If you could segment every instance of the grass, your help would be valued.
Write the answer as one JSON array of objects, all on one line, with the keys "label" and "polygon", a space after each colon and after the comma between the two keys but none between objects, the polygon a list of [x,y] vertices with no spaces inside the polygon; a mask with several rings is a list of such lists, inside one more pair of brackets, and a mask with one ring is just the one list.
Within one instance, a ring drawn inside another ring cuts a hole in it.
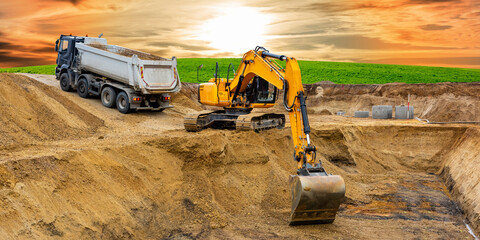
[{"label": "grass", "polygon": [[22,73],[42,74],[56,75],[55,74],[55,69],[56,65],[43,65],[39,66],[31,66],[25,67],[5,68],[0,68],[0,72]]},{"label": "grass", "polygon": [[[299,61],[300,66],[302,73],[302,79],[304,83],[313,83],[326,80],[341,84],[379,84],[395,82],[412,83],[464,82],[476,82],[480,81],[480,69],[451,68],[418,66],[374,64],[312,61]],[[233,58],[184,58],[178,60],[178,66],[180,78],[184,82],[197,82],[197,67],[203,63],[203,68],[199,70],[199,82],[205,82],[212,78],[215,71],[215,63],[219,62],[219,77],[226,77],[229,63],[233,64],[236,70],[241,59]],[[55,74],[55,65],[45,65],[41,66],[21,67],[0,69],[0,72],[16,72],[46,74]],[[232,70],[229,77],[233,76]]]}]

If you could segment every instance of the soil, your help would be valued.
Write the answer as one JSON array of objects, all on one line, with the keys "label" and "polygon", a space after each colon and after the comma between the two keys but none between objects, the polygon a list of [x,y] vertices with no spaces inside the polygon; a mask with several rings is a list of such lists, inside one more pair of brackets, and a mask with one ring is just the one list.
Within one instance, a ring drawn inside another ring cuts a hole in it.
[{"label": "soil", "polygon": [[152,54],[139,51],[121,47],[115,48],[107,47],[107,45],[97,44],[88,44],[88,46],[89,46],[114,53],[120,55],[128,57],[132,57],[133,55],[137,55],[139,59],[146,60],[160,60],[164,61],[169,60]]},{"label": "soil", "polygon": [[0,77],[0,101],[3,105],[0,109],[0,148],[31,141],[54,140],[75,137],[85,137],[95,133],[98,128],[103,125],[103,120],[93,115],[86,110],[77,106],[73,101],[61,95],[58,95],[56,89],[49,87],[30,78],[13,74],[2,74]]},{"label": "soil", "polygon": [[[185,113],[202,110],[202,106],[196,102],[196,85],[183,84],[181,92],[172,97],[174,107],[163,112],[139,112],[125,115],[103,107],[99,99],[80,99],[74,92],[62,92],[53,76],[1,74],[0,98],[3,106],[0,117],[0,239],[64,238],[64,239],[473,239],[464,222],[468,222],[479,234],[479,185],[480,127],[474,124],[425,124],[415,120],[374,120],[328,115],[343,110],[353,114],[356,106],[367,107],[371,103],[387,104],[391,97],[396,101],[403,99],[403,88],[409,88],[413,98],[416,114],[436,119],[427,109],[442,109],[457,97],[445,98],[443,101],[431,101],[433,105],[423,107],[415,86],[391,87],[377,86],[377,90],[350,90],[350,94],[335,91],[343,91],[339,85],[327,84],[332,87],[308,85],[312,139],[328,172],[341,175],[346,181],[346,197],[333,224],[288,227],[288,219],[290,211],[288,176],[295,173],[295,162],[292,160],[292,141],[288,122],[286,128],[257,133],[210,129],[193,134],[183,130],[183,117]],[[478,107],[478,96],[456,95],[466,100],[472,108]],[[475,90],[475,85],[452,84],[447,86],[454,93],[464,88]],[[460,114],[465,110],[452,108],[448,112]],[[477,121],[475,113],[464,120]],[[378,88],[383,88],[381,97],[378,94]],[[446,119],[438,112],[438,119]]]},{"label": "soil", "polygon": [[322,83],[323,82],[305,86],[310,96],[310,101],[308,104],[310,111],[317,113],[326,110],[332,113],[342,110],[352,117],[355,111],[371,111],[373,105],[408,105],[408,96],[410,93],[410,105],[414,106],[415,116],[420,118],[438,122],[451,121],[480,121],[480,82],[468,83],[449,83],[427,84],[410,84],[396,83],[377,85],[345,85]]}]

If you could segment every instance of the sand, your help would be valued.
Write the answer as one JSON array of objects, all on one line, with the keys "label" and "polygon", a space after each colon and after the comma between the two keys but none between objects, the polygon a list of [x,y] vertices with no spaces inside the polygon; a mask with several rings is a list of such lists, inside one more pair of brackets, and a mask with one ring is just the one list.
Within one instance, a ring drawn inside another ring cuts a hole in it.
[{"label": "sand", "polygon": [[139,51],[121,47],[118,48],[118,51],[114,51],[113,48],[109,48],[105,45],[99,44],[88,44],[88,46],[89,46],[114,53],[120,55],[128,57],[132,57],[133,55],[137,55],[139,59],[146,60],[169,60],[152,54]]},{"label": "sand", "polygon": [[414,106],[415,116],[428,119],[431,121],[480,121],[480,82],[476,83],[449,83],[427,84],[409,84],[397,83],[378,85],[349,85],[327,84],[314,84],[306,86],[308,92],[311,97],[308,103],[310,110],[316,113],[326,110],[332,113],[342,110],[346,111],[347,115],[353,116],[354,111],[371,111],[373,105],[408,105],[408,94],[410,94],[410,104]]},{"label": "sand", "polygon": [[[9,119],[24,128],[2,127],[0,136],[9,141],[8,148],[0,148],[0,238],[30,239],[34,238],[83,239],[365,239],[407,239],[422,238],[445,239],[473,239],[464,224],[465,219],[479,232],[478,162],[480,135],[478,126],[457,124],[429,125],[413,120],[384,120],[358,119],[322,114],[322,101],[330,112],[336,112],[332,98],[338,97],[340,103],[347,107],[348,96],[335,94],[324,88],[323,96],[310,94],[312,136],[327,171],[344,177],[348,189],[334,224],[289,227],[288,222],[290,199],[287,178],[295,172],[295,163],[292,159],[292,145],[289,128],[256,133],[225,130],[206,130],[196,133],[189,133],[183,130],[183,114],[201,110],[201,106],[192,99],[196,99],[195,85],[185,84],[181,92],[172,97],[174,108],[161,112],[142,112],[126,115],[120,114],[114,109],[104,108],[98,99],[85,99],[19,75],[1,74],[0,78],[8,88],[0,97],[7,93],[17,97],[1,98],[3,105],[14,105],[26,111],[2,110],[2,119]],[[56,100],[56,105],[47,107],[51,113],[28,108],[28,102],[34,101],[41,92]],[[46,126],[24,124],[21,119],[28,114]],[[369,93],[357,94],[354,100],[376,97]],[[51,127],[57,122],[66,133],[58,134]],[[79,120],[69,122],[60,115],[71,114]],[[476,96],[469,96],[474,103]],[[4,112],[12,115],[4,118]],[[18,120],[12,120],[18,112]],[[98,123],[90,127],[90,122]]]},{"label": "sand", "polygon": [[97,128],[103,125],[103,121],[99,118],[91,114],[87,110],[80,108],[71,100],[57,93],[56,89],[47,86],[29,78],[13,74],[2,74],[0,77],[0,101],[1,105],[0,112],[0,147],[7,147],[11,145],[35,140],[39,141],[46,140],[56,140],[73,137],[88,136],[95,133]]}]

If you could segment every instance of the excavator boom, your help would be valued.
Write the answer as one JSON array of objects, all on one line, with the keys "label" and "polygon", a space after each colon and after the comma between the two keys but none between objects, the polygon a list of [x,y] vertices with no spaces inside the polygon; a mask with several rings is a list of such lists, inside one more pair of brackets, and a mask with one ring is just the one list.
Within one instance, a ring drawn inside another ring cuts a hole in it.
[{"label": "excavator boom", "polygon": [[[302,83],[300,69],[296,59],[282,55],[273,54],[263,47],[258,47],[245,53],[235,75],[232,80],[219,78],[217,74],[207,83],[199,84],[199,102],[203,104],[225,108],[224,110],[210,111],[190,114],[185,117],[185,127],[187,131],[198,131],[207,127],[258,131],[273,128],[283,128],[285,124],[285,118],[283,114],[271,113],[250,113],[253,108],[268,108],[273,107],[278,97],[278,90],[283,90],[283,105],[289,116],[294,147],[294,159],[297,163],[297,175],[291,176],[292,209],[290,220],[290,224],[330,223],[334,221],[337,212],[345,194],[345,183],[341,176],[328,174],[322,166],[316,155],[317,148],[312,144],[310,137],[310,129],[306,107],[306,100]],[[285,68],[281,67],[275,60],[286,61]]]}]

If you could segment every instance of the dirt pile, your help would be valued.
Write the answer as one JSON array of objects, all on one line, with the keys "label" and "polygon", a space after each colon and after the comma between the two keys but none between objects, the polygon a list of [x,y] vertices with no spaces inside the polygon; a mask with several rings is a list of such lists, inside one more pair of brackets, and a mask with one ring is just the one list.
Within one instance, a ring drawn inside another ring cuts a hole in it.
[{"label": "dirt pile", "polygon": [[312,111],[318,113],[323,111],[327,111],[333,114],[341,110],[346,111],[347,115],[353,115],[354,111],[371,111],[372,105],[407,105],[408,94],[411,95],[410,103],[415,107],[415,116],[428,119],[431,121],[480,121],[480,87],[480,83],[449,83],[427,84],[396,84],[370,85],[350,85],[328,84],[317,84],[305,85],[310,98],[307,104]]},{"label": "dirt pile", "polygon": [[139,51],[121,47],[115,48],[100,44],[88,44],[88,47],[89,46],[113,53],[124,56],[128,57],[132,57],[133,55],[137,55],[139,59],[148,60],[163,60],[161,61],[170,60],[165,58],[157,56],[152,54]]},{"label": "dirt pile", "polygon": [[182,113],[182,119],[184,114],[192,112],[204,110],[205,106],[199,103],[196,97],[198,94],[198,84],[186,83],[182,83],[182,87],[181,91],[177,93],[172,95],[172,104],[176,107],[171,110]]},{"label": "dirt pile", "polygon": [[14,74],[4,73],[0,73],[0,102],[2,106],[0,108],[0,147],[3,147],[14,144],[42,140],[55,140],[74,137],[83,137],[88,136],[95,132],[97,128],[103,125],[103,121],[89,113],[87,110],[81,108],[56,89],[45,85],[29,78]]}]

